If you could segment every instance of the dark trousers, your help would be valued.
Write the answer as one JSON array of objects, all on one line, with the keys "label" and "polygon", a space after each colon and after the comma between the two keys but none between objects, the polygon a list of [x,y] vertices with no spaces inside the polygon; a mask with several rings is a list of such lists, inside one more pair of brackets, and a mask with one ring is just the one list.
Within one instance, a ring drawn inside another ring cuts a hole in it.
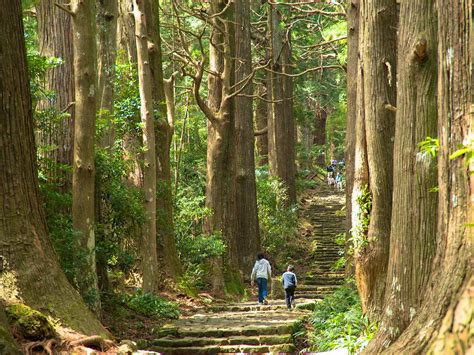
[{"label": "dark trousers", "polygon": [[258,292],[258,299],[259,303],[263,303],[264,299],[266,298],[268,293],[267,286],[268,280],[265,278],[257,278]]},{"label": "dark trousers", "polygon": [[295,286],[289,286],[288,288],[284,289],[285,293],[285,298],[288,309],[291,309],[292,305],[292,303],[294,300],[294,298]]}]

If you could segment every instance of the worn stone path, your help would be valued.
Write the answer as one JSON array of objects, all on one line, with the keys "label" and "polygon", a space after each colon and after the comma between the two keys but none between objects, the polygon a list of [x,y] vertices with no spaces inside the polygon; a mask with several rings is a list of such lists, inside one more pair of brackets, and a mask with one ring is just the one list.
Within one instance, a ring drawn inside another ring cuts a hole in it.
[{"label": "worn stone path", "polygon": [[[334,241],[334,236],[344,231],[344,217],[336,212],[341,210],[343,203],[343,195],[324,187],[303,200],[305,217],[310,221],[313,227],[310,238],[317,241],[315,247],[305,260],[312,264],[311,271],[301,277],[296,293],[297,308],[291,312],[287,310],[284,300],[270,300],[270,305],[260,306],[255,301],[224,305],[211,306],[201,313],[177,320],[164,326],[160,331],[150,350],[161,352],[167,354],[207,354],[230,353],[292,353],[296,351],[293,335],[308,315],[314,303],[333,291],[343,280],[343,270],[332,271],[331,266],[338,260],[340,247]],[[279,287],[279,281],[274,280],[274,285]]]}]

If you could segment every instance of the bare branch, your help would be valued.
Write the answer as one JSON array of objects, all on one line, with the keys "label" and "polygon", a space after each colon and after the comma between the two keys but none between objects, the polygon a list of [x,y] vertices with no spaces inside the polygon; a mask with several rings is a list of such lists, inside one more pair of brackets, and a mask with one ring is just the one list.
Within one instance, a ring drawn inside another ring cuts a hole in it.
[{"label": "bare branch", "polygon": [[74,16],[76,15],[74,11],[71,10],[70,5],[71,4],[63,4],[55,3],[54,5],[60,9],[64,11],[69,14],[69,15]]}]

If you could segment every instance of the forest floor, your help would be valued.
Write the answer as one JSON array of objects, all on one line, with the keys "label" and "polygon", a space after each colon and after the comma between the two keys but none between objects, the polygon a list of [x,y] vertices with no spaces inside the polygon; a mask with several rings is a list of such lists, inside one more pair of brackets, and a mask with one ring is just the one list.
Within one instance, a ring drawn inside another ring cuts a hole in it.
[{"label": "forest floor", "polygon": [[296,309],[291,311],[287,310],[280,284],[280,274],[285,270],[276,270],[268,305],[259,306],[256,300],[232,303],[215,303],[199,310],[193,315],[183,316],[179,319],[168,323],[153,332],[154,339],[147,346],[148,350],[175,354],[250,353],[279,352],[293,352],[305,347],[306,318],[310,315],[315,303],[334,291],[343,281],[344,273],[342,269],[333,270],[333,266],[340,257],[341,247],[336,242],[336,236],[344,232],[343,193],[324,186],[304,192],[300,202],[300,232],[297,239],[289,242],[296,245],[299,254],[292,257],[299,280],[299,284],[296,293]]}]

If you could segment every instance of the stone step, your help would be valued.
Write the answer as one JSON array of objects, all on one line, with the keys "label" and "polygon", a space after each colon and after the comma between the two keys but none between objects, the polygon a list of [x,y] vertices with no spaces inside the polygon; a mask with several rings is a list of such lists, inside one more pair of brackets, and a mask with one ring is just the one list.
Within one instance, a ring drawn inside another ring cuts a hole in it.
[{"label": "stone step", "polygon": [[290,344],[268,345],[229,345],[217,346],[213,345],[202,347],[187,347],[171,348],[155,346],[150,349],[153,351],[157,351],[164,354],[189,355],[192,354],[215,354],[244,353],[248,354],[259,353],[293,353],[295,350],[295,344]]},{"label": "stone step", "polygon": [[302,310],[296,310],[292,312],[280,309],[276,310],[236,312],[202,313],[186,318],[181,318],[169,324],[165,325],[156,332],[157,338],[170,337],[200,337],[215,338],[245,336],[276,335],[291,334],[294,326],[297,321],[306,317],[309,312]]},{"label": "stone step", "polygon": [[328,285],[341,284],[344,282],[344,278],[342,277],[340,278],[329,278],[313,279],[309,279],[305,280],[305,284],[310,285],[315,285],[319,286]]},{"label": "stone step", "polygon": [[220,346],[225,345],[274,345],[292,343],[292,334],[286,334],[284,335],[253,336],[245,337],[242,336],[238,337],[216,338],[188,337],[183,338],[167,337],[157,339],[152,343],[153,345],[167,348],[186,347],[190,347],[216,345]]},{"label": "stone step", "polygon": [[333,291],[339,287],[341,285],[336,284],[332,285],[314,285],[302,284],[304,285],[299,285],[296,290],[301,292],[302,291],[313,291],[311,292],[318,291],[323,291],[321,292],[329,291]]},{"label": "stone step", "polygon": [[[215,305],[205,309],[210,312],[246,312],[253,311],[251,312],[260,311],[267,311],[282,310],[286,310],[287,307],[284,299],[278,299],[274,300],[270,299],[268,305],[260,305],[255,302],[245,302],[236,304],[222,305]],[[301,298],[298,303],[309,303],[314,302],[310,299],[306,299]],[[281,285],[280,281],[278,281],[278,285]]]}]

